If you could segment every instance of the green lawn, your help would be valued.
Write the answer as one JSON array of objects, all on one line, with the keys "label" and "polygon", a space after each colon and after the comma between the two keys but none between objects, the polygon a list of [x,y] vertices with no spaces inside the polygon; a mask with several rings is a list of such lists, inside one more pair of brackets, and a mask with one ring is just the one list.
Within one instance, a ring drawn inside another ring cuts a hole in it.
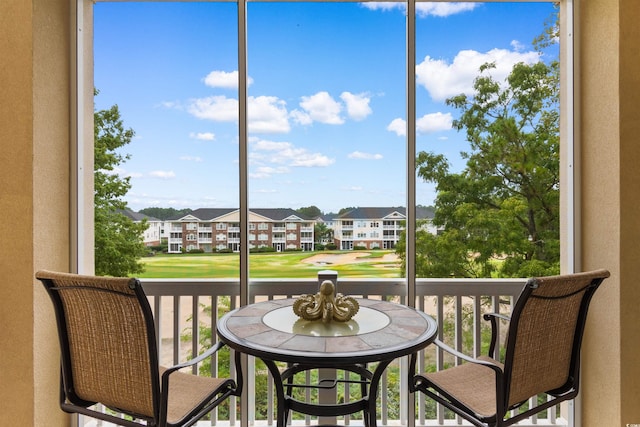
[{"label": "green lawn", "polygon": [[[382,259],[384,255],[393,253],[393,251],[326,251],[320,252],[257,253],[250,256],[250,277],[255,278],[316,278],[318,271],[327,270],[334,270],[338,272],[340,277],[400,277],[400,261],[390,261]],[[239,254],[164,254],[141,259],[146,268],[146,272],[136,276],[143,278],[239,278]],[[350,262],[343,264],[336,263],[318,264],[302,262],[304,260],[317,255],[351,255],[356,254],[359,258],[357,263]]]}]

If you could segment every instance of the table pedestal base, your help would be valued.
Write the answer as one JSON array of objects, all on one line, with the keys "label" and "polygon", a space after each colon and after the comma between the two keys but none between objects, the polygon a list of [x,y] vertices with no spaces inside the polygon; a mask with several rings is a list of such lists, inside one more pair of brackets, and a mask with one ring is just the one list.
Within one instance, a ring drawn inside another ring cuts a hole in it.
[{"label": "table pedestal base", "polygon": [[[357,364],[352,365],[336,366],[335,369],[354,373],[359,376],[360,380],[323,380],[314,385],[304,384],[293,384],[293,378],[298,373],[320,368],[316,366],[298,364],[288,364],[288,368],[281,372],[274,361],[262,359],[268,368],[273,378],[276,391],[277,403],[277,427],[286,427],[290,411],[321,417],[347,415],[362,411],[365,427],[377,427],[376,402],[381,378],[386,368],[392,360],[380,361],[373,372],[369,371],[365,365]],[[355,383],[360,384],[360,399],[344,403],[327,404],[302,402],[293,397],[293,388],[313,388],[318,389],[335,388],[338,383]]]}]

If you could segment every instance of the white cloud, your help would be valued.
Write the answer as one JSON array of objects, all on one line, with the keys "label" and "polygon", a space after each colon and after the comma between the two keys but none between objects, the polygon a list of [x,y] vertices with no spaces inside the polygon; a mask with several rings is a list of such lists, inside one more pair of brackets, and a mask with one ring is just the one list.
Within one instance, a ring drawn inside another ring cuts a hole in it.
[{"label": "white cloud", "polygon": [[417,83],[426,88],[433,100],[442,101],[448,98],[462,93],[471,94],[473,90],[473,81],[478,76],[480,65],[490,62],[495,62],[496,68],[489,71],[496,81],[502,82],[511,71],[514,64],[521,62],[529,64],[539,61],[539,54],[535,52],[518,52],[501,49],[493,49],[485,53],[478,52],[473,50],[462,50],[457,54],[452,63],[442,60],[434,59],[429,56],[425,57],[424,61],[416,66]]},{"label": "white cloud", "polygon": [[[212,71],[204,78],[204,82],[206,86],[217,88],[233,89],[237,89],[239,85],[239,76],[238,71],[227,72],[223,71]],[[249,86],[253,83],[253,79],[249,76],[247,79],[247,85]]]},{"label": "white cloud", "polygon": [[514,51],[521,52],[525,50],[526,46],[517,40],[512,40],[510,44]]},{"label": "white cloud", "polygon": [[188,135],[193,139],[211,141],[215,140],[215,134],[210,132],[200,132],[196,133],[192,132]]},{"label": "white cloud", "polygon": [[391,132],[395,132],[398,136],[406,136],[406,122],[404,119],[396,118],[388,125],[386,129]]},{"label": "white cloud", "polygon": [[[420,118],[417,118],[416,127],[416,132],[419,134],[425,134],[440,131],[450,130],[452,126],[452,117],[450,113],[444,113],[438,112],[424,115]],[[387,126],[387,130],[395,133],[399,136],[406,136],[406,121],[400,118],[396,118]]]},{"label": "white cloud", "polygon": [[304,148],[299,148],[288,142],[277,142],[259,139],[251,139],[251,150],[250,157],[254,160],[258,160],[264,163],[270,163],[292,167],[325,167],[332,164],[336,161],[320,153],[313,153]]},{"label": "white cloud", "polygon": [[356,151],[349,154],[347,158],[357,159],[374,160],[378,160],[383,158],[384,157],[380,154],[366,153],[358,151]]},{"label": "white cloud", "polygon": [[[429,16],[446,17],[455,14],[473,10],[473,9],[482,3],[453,2],[449,3],[439,3],[431,2],[429,3],[416,3],[416,15],[423,18]],[[390,2],[367,2],[365,3],[361,3],[362,6],[371,10],[381,10],[385,11],[397,9],[406,12],[406,7],[404,3]]]},{"label": "white cloud", "polygon": [[187,111],[197,118],[210,120],[218,122],[232,122],[237,121],[238,113],[238,102],[236,99],[228,98],[225,96],[212,96],[204,98],[194,99],[190,101]]},{"label": "white cloud", "polygon": [[342,109],[342,105],[331,97],[328,92],[322,91],[310,96],[303,96],[300,105],[312,120],[327,124],[343,124],[344,120],[340,115]]},{"label": "white cloud", "polygon": [[[313,95],[301,97],[300,108],[289,112],[285,101],[275,96],[268,96],[248,97],[248,128],[250,133],[287,133],[291,131],[290,120],[299,125],[311,125],[314,121],[326,124],[343,124],[345,121],[341,114],[344,109],[352,120],[362,120],[372,113],[370,105],[370,96],[364,93],[356,94],[345,91],[340,96],[342,102],[336,101],[327,91],[322,91]],[[220,122],[238,122],[238,100],[220,95],[201,98],[191,99],[187,105],[187,111],[196,118]],[[190,133],[191,138],[206,140],[214,140],[216,136],[212,133]]]},{"label": "white cloud", "polygon": [[180,103],[176,101],[161,101],[159,105],[164,108],[169,109],[180,109],[181,107]]},{"label": "white cloud", "polygon": [[286,107],[286,102],[276,97],[270,96],[260,96],[258,97],[249,97],[248,102],[248,114],[249,122],[248,126],[249,132],[264,133],[286,133],[290,131],[290,125],[288,119],[288,113]]},{"label": "white cloud", "polygon": [[262,166],[264,167],[259,167],[253,172],[249,173],[249,178],[261,179],[268,178],[275,174],[283,174],[291,172],[288,167],[276,167]]},{"label": "white cloud", "polygon": [[305,126],[310,125],[314,122],[313,121],[309,114],[299,110],[294,110],[289,113],[290,117],[294,120],[295,123]]},{"label": "white cloud", "polygon": [[480,3],[455,2],[447,3],[439,3],[432,2],[428,3],[416,3],[416,13],[418,17],[434,16],[441,17],[445,17],[464,12],[470,11],[477,7]]},{"label": "white cloud", "polygon": [[370,101],[370,97],[365,94],[353,94],[349,92],[344,92],[339,96],[346,104],[347,113],[349,117],[357,121],[362,120],[368,116],[372,113],[372,109],[369,105]]},{"label": "white cloud", "polygon": [[416,131],[421,134],[429,133],[439,131],[443,131],[450,130],[452,126],[452,117],[450,113],[444,113],[439,112],[427,114],[422,117],[417,119],[416,127]]},{"label": "white cloud", "polygon": [[359,186],[352,186],[348,187],[343,187],[343,190],[350,191],[362,191],[363,189],[363,187]]},{"label": "white cloud", "polygon": [[[264,133],[286,133],[290,131],[290,126],[285,102],[276,97],[268,96],[261,96],[259,97],[249,97],[248,104],[249,132]],[[238,115],[239,105],[237,100],[223,96],[213,96],[191,100],[189,104],[188,112],[197,118],[221,122],[238,122]]]},{"label": "white cloud", "polygon": [[182,156],[178,159],[185,161],[201,162],[204,160],[200,157],[196,156]]},{"label": "white cloud", "polygon": [[166,179],[172,179],[176,177],[175,173],[172,171],[167,171],[157,170],[149,173],[149,176],[153,178]]}]

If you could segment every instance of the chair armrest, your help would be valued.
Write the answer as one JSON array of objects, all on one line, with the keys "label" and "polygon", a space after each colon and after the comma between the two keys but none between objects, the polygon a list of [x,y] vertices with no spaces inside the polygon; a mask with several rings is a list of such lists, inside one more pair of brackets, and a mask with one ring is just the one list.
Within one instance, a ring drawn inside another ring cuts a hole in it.
[{"label": "chair armrest", "polygon": [[434,344],[445,351],[455,356],[468,362],[476,364],[485,366],[494,370],[494,371],[502,373],[503,372],[501,366],[495,363],[489,361],[477,359],[460,352],[449,346],[441,341],[437,339],[434,340]]},{"label": "chair armrest", "polygon": [[[219,341],[205,352],[194,358],[180,364],[178,364],[166,369],[162,374],[162,386],[164,390],[167,387],[169,382],[169,377],[172,373],[184,368],[192,366],[210,357],[225,346],[225,342]],[[236,364],[235,368],[236,372],[236,377],[233,394],[237,396],[241,394],[243,387],[243,376],[240,353],[235,350],[235,358]]]},{"label": "chair armrest", "polygon": [[194,358],[182,363],[173,366],[169,368],[164,372],[163,376],[168,375],[172,372],[187,367],[192,366],[200,362],[211,356],[221,349],[225,344],[219,340],[215,345],[211,347],[205,352],[201,354]]},{"label": "chair armrest", "polygon": [[495,351],[498,338],[497,328],[498,324],[498,320],[510,321],[510,316],[498,313],[488,313],[483,315],[484,320],[491,321],[491,338],[488,350],[488,355],[495,358]]},{"label": "chair armrest", "polygon": [[[476,359],[458,351],[442,342],[438,339],[435,339],[433,343],[438,347],[447,352],[467,362],[483,366],[493,370],[496,376],[496,381],[500,382],[504,373],[502,368],[499,364],[489,361]],[[410,358],[409,371],[409,391],[412,393],[424,388],[424,381],[426,380],[425,376],[415,373],[417,353],[413,353]]]},{"label": "chair armrest", "polygon": [[498,313],[487,313],[483,315],[483,318],[486,320],[492,320],[493,322],[492,318],[498,318],[503,320],[510,321],[510,316],[504,314]]}]

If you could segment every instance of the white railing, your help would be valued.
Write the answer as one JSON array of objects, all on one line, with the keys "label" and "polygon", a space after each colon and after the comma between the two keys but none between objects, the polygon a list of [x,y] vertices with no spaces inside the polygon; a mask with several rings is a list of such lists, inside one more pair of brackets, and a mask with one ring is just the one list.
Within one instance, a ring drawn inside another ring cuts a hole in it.
[{"label": "white railing", "polygon": [[[159,347],[163,364],[173,364],[186,360],[189,354],[198,354],[203,333],[216,330],[216,320],[226,311],[239,305],[239,283],[237,279],[144,279],[142,284],[154,310]],[[508,314],[524,283],[524,279],[485,279],[473,280],[451,279],[418,279],[416,285],[415,307],[428,313],[438,320],[440,338],[468,354],[480,355],[482,338],[486,331],[482,314],[491,310]],[[411,413],[408,402],[415,398],[415,417],[417,426],[468,425],[458,419],[453,419],[439,406],[435,405],[421,394],[413,396],[408,393],[407,360],[401,359],[389,365],[380,389],[388,391],[378,397],[379,426],[406,425]],[[275,425],[275,393],[269,377],[266,386],[257,384],[257,378],[265,378],[266,372],[256,360],[249,358],[249,372],[245,372],[249,404],[245,415],[251,425]],[[338,279],[338,291],[345,294],[367,298],[382,298],[406,304],[406,284],[404,279]],[[318,292],[318,279],[262,279],[250,281],[249,302],[292,297],[300,294]],[[428,365],[440,369],[452,362],[432,345],[420,354],[417,370],[424,370]],[[543,426],[568,425],[553,409],[540,416],[522,421],[518,426]],[[229,418],[214,416],[206,425],[240,425],[241,414],[235,412],[236,402],[232,398]],[[362,419],[357,415],[338,419],[339,423],[362,425]],[[298,416],[291,421],[295,425],[317,424],[315,419]],[[214,360],[212,370],[215,376],[220,360]],[[231,357],[227,362],[233,368]],[[350,397],[346,391],[345,400]]]}]

